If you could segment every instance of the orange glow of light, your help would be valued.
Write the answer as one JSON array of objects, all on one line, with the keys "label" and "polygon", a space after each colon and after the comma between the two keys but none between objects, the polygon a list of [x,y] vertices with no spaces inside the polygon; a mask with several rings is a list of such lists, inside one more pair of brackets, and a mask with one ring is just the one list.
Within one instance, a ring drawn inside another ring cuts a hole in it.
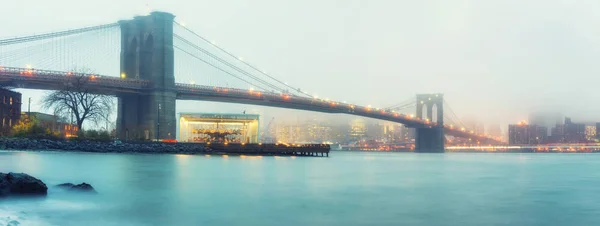
[{"label": "orange glow of light", "polygon": [[91,75],[90,78],[90,80],[93,80],[91,81],[96,80],[96,76],[95,75]]},{"label": "orange glow of light", "polygon": [[228,92],[228,89],[223,89],[223,92],[226,92],[224,93]]},{"label": "orange glow of light", "polygon": [[526,120],[523,120],[519,122],[516,124],[520,126],[527,125],[528,125],[528,124]]},{"label": "orange glow of light", "polygon": [[396,113],[393,114],[394,117],[398,117],[399,115]]},{"label": "orange glow of light", "polygon": [[68,72],[67,75],[70,75],[68,76],[72,75],[72,72]]},{"label": "orange glow of light", "polygon": [[284,95],[283,98],[285,100],[290,100],[291,97],[288,95]]},{"label": "orange glow of light", "polygon": [[261,92],[256,92],[257,97],[258,96],[261,96],[262,95]]},{"label": "orange glow of light", "polygon": [[228,158],[230,156],[226,155],[221,156],[224,158]]}]

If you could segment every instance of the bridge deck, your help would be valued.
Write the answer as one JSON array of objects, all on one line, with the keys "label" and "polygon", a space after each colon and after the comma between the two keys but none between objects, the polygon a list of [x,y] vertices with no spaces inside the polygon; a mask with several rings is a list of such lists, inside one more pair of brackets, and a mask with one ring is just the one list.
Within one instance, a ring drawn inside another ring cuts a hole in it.
[{"label": "bridge deck", "polygon": [[[408,115],[380,109],[328,100],[306,97],[284,93],[279,93],[221,87],[206,86],[176,83],[175,90],[178,100],[194,100],[224,102],[256,105],[303,110],[330,113],[338,113],[354,115],[400,123],[413,128],[429,128],[437,126],[437,123],[424,120]],[[9,86],[21,88],[52,90],[58,90],[65,87],[73,76],[84,77],[90,81],[86,84],[90,92],[111,95],[117,95],[121,93],[142,93],[152,88],[150,81],[89,74],[23,68],[5,67],[0,66],[0,86]],[[494,139],[461,129],[450,126],[444,125],[445,134],[460,137],[464,137],[486,142],[495,141]]]}]

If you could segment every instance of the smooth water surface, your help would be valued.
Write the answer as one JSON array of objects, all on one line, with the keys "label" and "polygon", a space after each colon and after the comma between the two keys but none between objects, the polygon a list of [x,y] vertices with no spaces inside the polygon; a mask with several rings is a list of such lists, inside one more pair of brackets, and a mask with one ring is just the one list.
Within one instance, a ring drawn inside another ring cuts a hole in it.
[{"label": "smooth water surface", "polygon": [[[329,158],[252,157],[238,157],[174,155],[140,155],[43,152],[0,152],[0,172],[23,172],[42,179],[50,188],[48,198],[33,200],[0,200],[0,225],[11,219],[16,219],[23,225],[258,225],[458,225],[600,225],[600,154],[463,154],[453,153],[441,154],[333,152]],[[100,193],[94,196],[68,194],[50,186],[66,182],[90,182]]]}]

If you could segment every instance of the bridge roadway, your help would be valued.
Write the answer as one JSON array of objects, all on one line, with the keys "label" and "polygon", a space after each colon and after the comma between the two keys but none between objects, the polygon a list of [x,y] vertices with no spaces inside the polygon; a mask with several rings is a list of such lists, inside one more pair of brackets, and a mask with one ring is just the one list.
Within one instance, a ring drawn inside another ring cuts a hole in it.
[{"label": "bridge roadway", "polygon": [[[289,94],[220,87],[175,83],[175,91],[179,100],[193,100],[223,102],[266,106],[329,113],[338,113],[354,115],[400,123],[412,128],[431,128],[437,126],[437,123],[419,119],[409,115],[373,108],[315,98],[305,97]],[[151,82],[144,80],[99,75],[25,68],[5,67],[0,66],[0,86],[30,89],[55,90],[63,89],[71,80],[74,76],[87,78],[89,82],[85,84],[90,92],[108,95],[116,95],[124,93],[140,93],[151,89]],[[449,126],[444,126],[446,135],[473,139],[477,141],[499,143],[491,138],[475,134],[471,132]]]}]

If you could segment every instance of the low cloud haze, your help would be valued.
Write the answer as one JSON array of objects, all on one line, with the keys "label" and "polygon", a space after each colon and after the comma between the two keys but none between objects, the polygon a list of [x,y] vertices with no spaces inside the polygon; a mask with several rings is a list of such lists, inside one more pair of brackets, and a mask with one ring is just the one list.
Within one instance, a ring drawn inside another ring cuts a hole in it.
[{"label": "low cloud haze", "polygon": [[[378,107],[386,107],[413,97],[418,93],[444,93],[446,99],[458,116],[464,119],[475,119],[488,124],[505,124],[527,119],[530,112],[548,111],[570,116],[576,121],[600,121],[597,86],[600,82],[598,63],[600,56],[600,1],[518,0],[456,0],[452,1],[436,0],[413,1],[393,0],[316,0],[294,1],[268,0],[193,1],[173,0],[84,1],[66,0],[44,1],[6,1],[2,6],[0,37],[16,36],[113,22],[146,13],[147,9],[171,12],[190,29],[217,42],[221,46],[294,86],[325,98]],[[241,112],[245,110],[263,113],[265,119],[324,116],[324,114],[251,106],[203,102],[190,102],[178,101],[178,111],[195,112]],[[24,103],[31,96],[39,100],[40,91],[22,90]],[[196,82],[202,84],[200,73]],[[34,104],[32,110],[40,110]]]}]

